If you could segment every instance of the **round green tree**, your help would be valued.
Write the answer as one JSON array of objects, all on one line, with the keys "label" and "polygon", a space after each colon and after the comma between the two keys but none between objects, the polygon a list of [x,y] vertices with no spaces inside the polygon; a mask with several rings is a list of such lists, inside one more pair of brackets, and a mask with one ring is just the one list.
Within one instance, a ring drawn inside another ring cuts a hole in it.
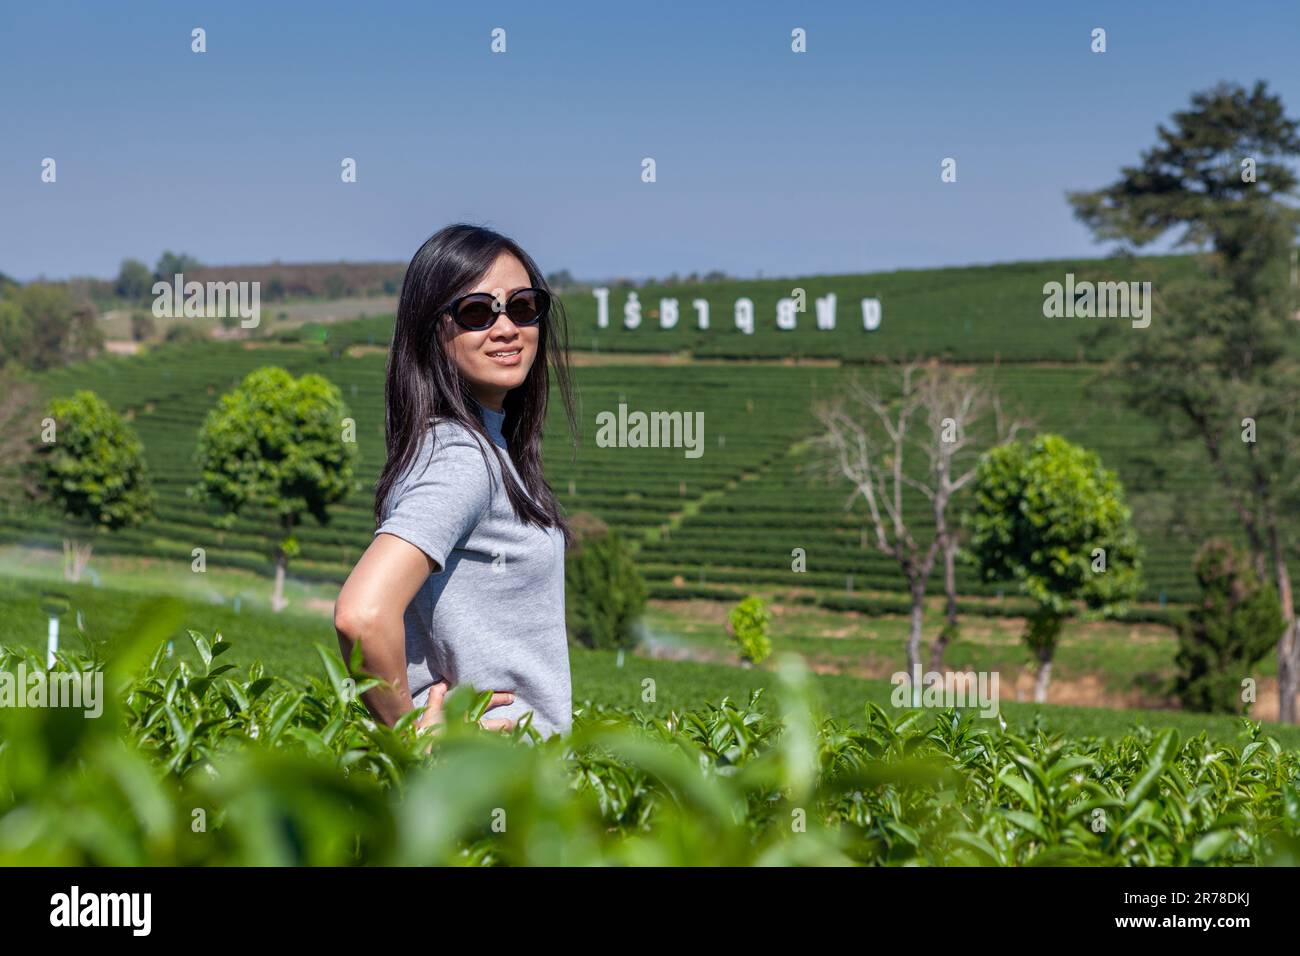
[{"label": "round green tree", "polygon": [[274,515],[279,532],[274,549],[275,577],[271,606],[279,612],[286,604],[283,593],[288,561],[299,552],[294,530],[310,515],[321,525],[329,521],[328,507],[344,498],[352,488],[356,455],[355,426],[337,387],[320,375],[308,374],[296,379],[281,367],[263,367],[248,374],[237,388],[223,396],[206,419],[199,433],[198,454],[202,477],[194,490],[197,499],[218,505],[227,528],[245,509],[257,509]]},{"label": "round green tree", "polygon": [[977,470],[971,510],[966,516],[971,538],[967,549],[985,582],[1013,582],[1036,604],[1023,637],[1038,663],[1034,700],[1045,702],[1056,645],[1065,619],[1081,611],[1090,617],[1114,615],[1139,592],[1140,562],[1137,542],[1122,487],[1113,471],[1104,468],[1098,455],[1055,434],[1043,434],[1029,444],[1014,443],[993,450],[983,457]]},{"label": "round green tree", "polygon": [[117,295],[133,303],[137,303],[144,299],[151,289],[153,282],[153,277],[148,267],[144,263],[134,259],[126,259],[121,264],[115,288]]},{"label": "round green tree", "polygon": [[[96,533],[137,525],[148,517],[154,501],[142,444],[130,425],[94,392],[82,389],[70,397],[54,399],[48,407],[35,459],[37,483],[45,498],[61,510],[67,518]],[[64,539],[65,578],[78,582],[91,556],[94,544],[71,537]]]}]

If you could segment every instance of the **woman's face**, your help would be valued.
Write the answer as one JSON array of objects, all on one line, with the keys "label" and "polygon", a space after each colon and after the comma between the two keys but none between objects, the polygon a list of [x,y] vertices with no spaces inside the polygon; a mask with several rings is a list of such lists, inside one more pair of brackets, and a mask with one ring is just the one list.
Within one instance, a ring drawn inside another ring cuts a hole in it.
[{"label": "woman's face", "polygon": [[[500,411],[507,392],[523,384],[537,354],[540,325],[516,326],[502,310],[491,327],[482,331],[469,331],[456,324],[450,316],[443,317],[452,334],[451,354],[461,374],[468,382],[475,398],[489,408]],[[532,286],[528,274],[518,259],[509,253],[503,252],[478,284],[464,293],[486,293],[496,296],[503,306],[513,292]]]}]

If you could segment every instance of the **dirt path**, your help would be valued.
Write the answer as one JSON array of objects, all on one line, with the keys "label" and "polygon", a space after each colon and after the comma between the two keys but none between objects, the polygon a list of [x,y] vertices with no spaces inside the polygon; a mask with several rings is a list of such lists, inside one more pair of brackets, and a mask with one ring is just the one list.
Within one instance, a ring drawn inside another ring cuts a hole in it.
[{"label": "dirt path", "polygon": [[[1181,710],[1176,701],[1135,688],[1124,692],[1107,687],[1097,675],[1087,674],[1071,679],[1054,678],[1049,687],[1047,704],[1110,709]],[[723,649],[660,645],[637,650],[636,655],[658,660],[691,661],[741,667],[742,663],[734,652]],[[899,669],[897,665],[879,661],[869,661],[850,664],[840,661],[805,657],[810,670],[818,674],[841,675],[870,680],[889,680]],[[998,700],[1029,703],[1033,701],[1034,673],[1029,667],[1004,667],[999,670]],[[1278,720],[1278,694],[1276,678],[1264,678],[1258,681],[1257,693],[1258,698],[1251,711],[1252,720]],[[766,661],[758,667],[769,671],[771,667]]]}]

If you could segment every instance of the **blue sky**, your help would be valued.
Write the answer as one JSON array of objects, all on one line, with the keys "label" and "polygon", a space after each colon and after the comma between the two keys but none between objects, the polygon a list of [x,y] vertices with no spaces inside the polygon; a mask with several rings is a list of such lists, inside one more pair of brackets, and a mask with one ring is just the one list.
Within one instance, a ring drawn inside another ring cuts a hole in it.
[{"label": "blue sky", "polygon": [[[1064,190],[1101,186],[1153,141],[1155,126],[1217,80],[1265,81],[1300,116],[1300,3],[1192,0],[1146,2],[734,3],[677,4],[372,2],[54,3],[0,5],[0,271],[19,278],[112,275],[125,256],[153,263],[165,247],[211,263],[406,260],[429,234],[450,221],[484,222],[519,239],[547,271],[566,267],[579,277],[643,276],[719,268],[739,276],[828,273],[1102,254],[1069,212]],[[793,27],[808,30],[808,53],[789,52]],[[1090,30],[1107,29],[1107,53],[1089,52]],[[208,53],[190,52],[190,30],[206,28]],[[358,183],[339,181],[344,156],[358,161]],[[958,182],[941,183],[939,163],[957,158]],[[44,157],[57,159],[58,183],[40,183]],[[493,27],[507,30],[507,53],[488,50]],[[641,159],[656,159],[658,182],[641,183]]]}]

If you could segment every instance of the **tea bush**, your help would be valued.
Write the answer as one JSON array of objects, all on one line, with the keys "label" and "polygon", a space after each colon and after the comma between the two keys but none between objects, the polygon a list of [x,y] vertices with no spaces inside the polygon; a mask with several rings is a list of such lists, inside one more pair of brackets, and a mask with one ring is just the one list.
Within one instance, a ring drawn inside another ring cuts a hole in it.
[{"label": "tea bush", "polygon": [[[321,648],[322,676],[295,681],[222,663],[232,643],[191,632],[198,662],[175,661],[158,638],[173,622],[142,619],[135,640],[106,661],[91,646],[85,654],[61,653],[55,669],[103,673],[106,687],[103,716],[94,720],[67,708],[0,707],[0,863],[144,865],[451,865],[1050,864],[1168,865],[1300,863],[1300,756],[1243,718],[1246,742],[1240,747],[1143,731],[1116,741],[975,724],[970,713],[864,708],[861,727],[823,717],[798,659],[779,657],[774,700],[761,691],[660,718],[583,701],[576,708],[573,734],[544,741],[526,722],[508,736],[476,727],[491,695],[460,686],[448,697],[449,723],[437,737],[417,737],[410,714],[391,729],[374,721],[357,698],[370,686],[365,675],[351,675],[334,651]],[[39,670],[42,662],[28,652],[2,649],[0,671]]]},{"label": "tea bush", "polygon": [[771,653],[771,643],[768,632],[771,615],[762,599],[756,596],[749,596],[733,607],[728,616],[728,632],[734,644],[739,650],[742,660],[758,663],[766,659]]},{"label": "tea bush", "polygon": [[646,604],[646,589],[629,548],[620,535],[594,515],[579,512],[569,522],[576,539],[565,558],[565,605],[568,631],[573,640],[587,647],[601,649],[629,648],[635,645],[638,635],[634,626]]}]

